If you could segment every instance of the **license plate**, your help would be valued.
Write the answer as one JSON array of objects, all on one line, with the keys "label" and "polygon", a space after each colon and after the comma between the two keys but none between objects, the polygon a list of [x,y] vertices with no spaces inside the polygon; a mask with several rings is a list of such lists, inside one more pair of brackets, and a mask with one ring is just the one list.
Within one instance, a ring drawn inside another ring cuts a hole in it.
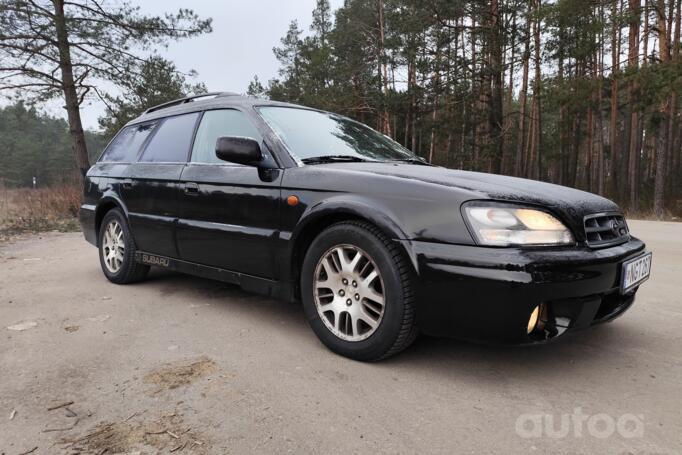
[{"label": "license plate", "polygon": [[622,268],[621,292],[625,293],[648,279],[650,274],[652,257],[651,253],[641,256],[623,263]]}]

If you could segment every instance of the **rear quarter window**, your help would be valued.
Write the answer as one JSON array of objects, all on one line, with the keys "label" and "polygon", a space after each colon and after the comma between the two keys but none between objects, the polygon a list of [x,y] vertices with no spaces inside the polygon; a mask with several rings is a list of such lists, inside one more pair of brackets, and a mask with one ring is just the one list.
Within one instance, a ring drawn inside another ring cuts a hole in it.
[{"label": "rear quarter window", "polygon": [[146,162],[186,162],[187,160],[194,130],[199,113],[192,113],[167,118],[162,122],[144,150],[141,161]]},{"label": "rear quarter window", "polygon": [[122,129],[115,137],[103,153],[99,161],[102,162],[131,162],[135,161],[141,148],[145,141],[153,130],[157,122],[152,122],[139,125],[128,126]]}]

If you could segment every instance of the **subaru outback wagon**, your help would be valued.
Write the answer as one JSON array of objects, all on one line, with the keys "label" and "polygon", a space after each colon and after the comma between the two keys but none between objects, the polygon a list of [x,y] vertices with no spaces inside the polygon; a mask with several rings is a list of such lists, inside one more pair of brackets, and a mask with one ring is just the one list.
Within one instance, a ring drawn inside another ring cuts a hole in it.
[{"label": "subaru outback wagon", "polygon": [[334,352],[359,360],[379,360],[405,349],[419,333],[504,344],[541,343],[569,332],[615,319],[631,306],[639,285],[650,276],[651,257],[643,242],[631,236],[621,211],[615,203],[590,193],[546,183],[498,175],[454,170],[430,165],[393,140],[356,121],[328,112],[222,92],[181,99],[148,109],[119,132],[87,174],[80,218],[86,240],[98,247],[102,271],[109,281],[122,284],[143,280],[151,265],[237,284],[243,289],[286,300],[301,301],[308,321],[319,339]]}]

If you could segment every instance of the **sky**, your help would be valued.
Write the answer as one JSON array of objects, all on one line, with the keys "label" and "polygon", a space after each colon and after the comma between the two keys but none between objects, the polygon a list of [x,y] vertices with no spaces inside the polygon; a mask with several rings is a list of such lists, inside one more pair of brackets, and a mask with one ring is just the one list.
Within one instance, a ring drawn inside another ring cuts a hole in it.
[{"label": "sky", "polygon": [[[272,52],[272,48],[280,44],[280,38],[284,36],[291,20],[296,19],[300,28],[307,33],[311,23],[311,15],[317,0],[194,0],[190,2],[179,0],[132,0],[131,3],[139,5],[144,13],[158,15],[168,12],[175,12],[180,8],[191,8],[202,18],[213,17],[213,33],[170,43],[167,49],[157,49],[158,54],[173,61],[181,71],[187,72],[194,68],[198,73],[197,81],[205,82],[210,91],[230,91],[244,93],[255,74],[263,83],[276,76],[279,65]],[[84,127],[90,129],[98,129],[97,118],[104,113],[103,105],[93,99],[81,110]],[[62,100],[55,100],[45,109],[52,115],[65,117]],[[343,0],[329,0],[334,11],[343,4]]]}]

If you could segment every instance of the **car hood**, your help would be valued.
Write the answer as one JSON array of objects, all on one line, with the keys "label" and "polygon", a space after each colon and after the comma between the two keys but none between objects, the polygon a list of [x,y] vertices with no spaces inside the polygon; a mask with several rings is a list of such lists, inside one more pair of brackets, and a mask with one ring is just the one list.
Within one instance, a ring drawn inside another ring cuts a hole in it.
[{"label": "car hood", "polygon": [[538,205],[553,209],[572,219],[582,219],[585,215],[603,212],[620,211],[619,207],[611,201],[595,194],[563,186],[532,180],[493,174],[449,169],[441,167],[402,163],[337,163],[321,165],[342,169],[375,174],[408,180],[412,180],[449,187],[469,193],[467,199],[486,199]]}]

